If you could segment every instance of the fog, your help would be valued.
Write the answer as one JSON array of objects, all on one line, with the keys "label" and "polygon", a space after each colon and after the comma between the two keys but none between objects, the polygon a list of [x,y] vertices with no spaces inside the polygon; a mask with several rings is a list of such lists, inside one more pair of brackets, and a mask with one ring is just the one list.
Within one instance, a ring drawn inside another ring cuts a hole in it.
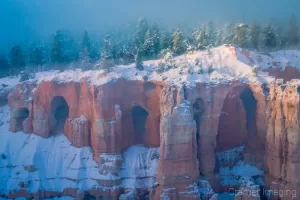
[{"label": "fog", "polygon": [[299,18],[300,13],[296,9],[300,7],[300,0],[250,0],[246,1],[242,0],[0,0],[0,24],[1,28],[0,35],[0,52],[6,50],[15,43],[24,43],[34,38],[42,38],[47,37],[58,29],[66,29],[76,33],[86,30],[96,33],[103,32],[112,28],[119,28],[126,25],[129,22],[135,20],[139,17],[145,17],[150,21],[154,21],[164,26],[176,27],[191,26],[211,20],[221,23],[230,22],[250,22],[255,20],[265,22],[272,20],[276,20],[280,21],[285,20],[293,13]]}]

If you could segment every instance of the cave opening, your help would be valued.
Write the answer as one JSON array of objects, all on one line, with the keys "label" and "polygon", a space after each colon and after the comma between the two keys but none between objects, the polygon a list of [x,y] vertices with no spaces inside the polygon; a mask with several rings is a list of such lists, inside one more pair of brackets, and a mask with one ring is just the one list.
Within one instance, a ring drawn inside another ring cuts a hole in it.
[{"label": "cave opening", "polygon": [[17,109],[14,113],[14,114],[16,121],[16,127],[17,131],[22,131],[24,130],[23,125],[24,120],[28,118],[29,116],[29,112],[28,108],[21,108]]},{"label": "cave opening", "polygon": [[149,114],[145,109],[140,106],[136,105],[138,106],[134,106],[131,110],[132,117],[133,121],[134,130],[135,134],[134,133],[136,143],[138,143],[143,144],[144,142],[146,131],[146,120]]},{"label": "cave opening", "polygon": [[236,87],[229,91],[225,99],[219,121],[217,140],[217,146],[216,151],[220,152],[221,151],[229,150],[233,148],[238,146],[247,144],[250,137],[257,135],[256,120],[256,108],[257,102],[250,88],[246,87]]},{"label": "cave opening", "polygon": [[204,103],[202,99],[201,98],[197,98],[194,103],[193,106],[193,119],[195,120],[196,124],[196,133],[197,155],[198,160],[200,156],[199,155],[200,145],[199,147],[200,137],[200,129],[202,113],[204,112]]},{"label": "cave opening", "polygon": [[242,100],[246,114],[246,125],[248,133],[248,134],[255,135],[256,135],[256,108],[257,102],[254,96],[252,91],[248,88],[246,88],[241,92],[240,97],[241,101]]},{"label": "cave opening", "polygon": [[51,102],[51,110],[52,114],[55,119],[55,123],[53,125],[51,133],[54,134],[63,133],[64,129],[65,122],[69,115],[69,107],[64,97],[60,96],[54,96]]}]

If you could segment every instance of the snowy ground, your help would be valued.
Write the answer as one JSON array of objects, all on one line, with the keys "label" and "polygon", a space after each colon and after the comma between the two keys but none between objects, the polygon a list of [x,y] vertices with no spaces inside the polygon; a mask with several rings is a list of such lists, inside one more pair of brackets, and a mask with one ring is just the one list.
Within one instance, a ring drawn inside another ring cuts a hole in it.
[{"label": "snowy ground", "polygon": [[257,182],[261,182],[261,176],[263,176],[263,171],[252,165],[246,164],[241,158],[240,154],[245,150],[245,146],[240,146],[227,151],[222,152],[218,152],[216,156],[218,164],[219,163],[233,163],[234,165],[230,167],[220,167],[219,170],[218,175],[220,179],[221,184],[226,185],[240,185],[246,179],[252,178],[256,180]]},{"label": "snowy ground", "polygon": [[124,158],[123,163],[119,172],[119,176],[124,177],[123,183],[124,188],[151,188],[154,184],[156,182],[157,168],[159,160],[159,148],[147,148],[142,145],[131,146],[124,154]]}]

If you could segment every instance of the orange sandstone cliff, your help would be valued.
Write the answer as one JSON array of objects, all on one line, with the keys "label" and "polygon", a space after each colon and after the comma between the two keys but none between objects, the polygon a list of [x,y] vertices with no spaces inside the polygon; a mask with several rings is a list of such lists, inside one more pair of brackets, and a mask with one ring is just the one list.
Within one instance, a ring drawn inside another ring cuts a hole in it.
[{"label": "orange sandstone cliff", "polygon": [[[91,187],[83,191],[75,187],[65,187],[58,191],[50,191],[42,187],[34,192],[30,192],[25,182],[18,189],[6,192],[5,197],[14,198],[20,196],[40,198],[67,195],[79,199],[91,197],[109,199],[216,199],[216,194],[226,192],[231,188],[239,189],[252,188],[262,191],[261,187],[279,190],[283,188],[299,192],[300,169],[299,162],[299,91],[300,81],[288,79],[284,81],[280,79],[269,82],[232,80],[225,83],[197,83],[193,85],[178,85],[159,80],[128,80],[120,78],[115,80],[96,85],[85,79],[78,81],[61,82],[53,80],[39,82],[25,82],[18,85],[8,95],[8,104],[10,108],[10,131],[37,135],[43,138],[51,138],[63,133],[75,148],[90,148],[92,159],[96,163],[99,176],[92,178],[100,187]],[[236,180],[243,177],[243,174],[238,174],[233,170],[242,166],[249,166],[256,170],[248,182]],[[138,145],[141,153],[133,159],[132,164],[126,157],[128,149]],[[236,194],[234,199],[260,199],[263,195]],[[292,199],[292,192],[282,197],[282,199]],[[141,187],[131,187],[133,181]],[[33,171],[39,170],[37,166],[31,166]],[[86,162],[82,156],[80,162]],[[259,180],[263,180],[264,184],[259,184]],[[71,181],[80,182],[79,178]],[[201,180],[207,181],[204,185]]]}]

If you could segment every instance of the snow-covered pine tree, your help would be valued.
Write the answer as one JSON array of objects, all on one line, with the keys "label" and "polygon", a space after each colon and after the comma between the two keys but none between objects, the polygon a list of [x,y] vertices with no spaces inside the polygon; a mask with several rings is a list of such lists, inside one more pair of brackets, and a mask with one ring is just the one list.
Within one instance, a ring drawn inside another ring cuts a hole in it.
[{"label": "snow-covered pine tree", "polygon": [[160,45],[161,36],[160,31],[157,25],[155,24],[154,24],[151,29],[153,40],[153,49],[155,56],[158,56],[161,50],[161,43]]},{"label": "snow-covered pine tree", "polygon": [[270,51],[275,49],[277,44],[277,40],[276,35],[272,26],[270,25],[268,25],[264,28],[263,33],[264,33],[263,46],[266,50]]},{"label": "snow-covered pine tree", "polygon": [[63,49],[62,53],[63,53],[64,62],[70,63],[71,62],[78,61],[79,59],[80,52],[80,48],[78,44],[73,37],[69,32],[66,32],[64,33],[63,46],[62,50]]},{"label": "snow-covered pine tree", "polygon": [[174,53],[178,55],[184,53],[186,49],[186,46],[184,42],[184,37],[182,32],[178,29],[173,33],[172,45],[172,49]]},{"label": "snow-covered pine tree", "polygon": [[205,49],[207,45],[206,34],[206,28],[204,27],[199,27],[199,28],[195,30],[192,34],[193,37],[195,41],[195,45],[196,49],[200,50],[204,50]]},{"label": "snow-covered pine tree", "polygon": [[63,61],[63,54],[62,50],[63,42],[63,36],[61,31],[57,31],[54,36],[53,39],[52,44],[50,57],[52,62],[55,63],[62,63]]},{"label": "snow-covered pine tree", "polygon": [[83,37],[83,39],[81,43],[80,52],[80,59],[85,62],[89,62],[90,61],[91,49],[91,44],[88,32],[86,31],[85,30]]},{"label": "snow-covered pine tree", "polygon": [[163,50],[171,48],[172,44],[172,34],[170,32],[166,31],[164,31],[161,36],[160,43],[160,49]]},{"label": "snow-covered pine tree", "polygon": [[10,68],[9,63],[6,57],[4,56],[6,55],[0,55],[0,77],[3,77],[8,75],[9,73]]},{"label": "snow-covered pine tree", "polygon": [[245,48],[249,47],[248,46],[248,37],[249,39],[248,32],[248,26],[244,24],[237,24],[235,28],[236,32],[234,39],[234,43],[240,47]]},{"label": "snow-covered pine tree", "polygon": [[143,60],[141,51],[138,51],[135,58],[135,65],[136,69],[141,70],[143,70],[144,69],[143,64]]},{"label": "snow-covered pine tree", "polygon": [[21,69],[25,67],[26,63],[25,64],[25,59],[21,46],[17,45],[16,45],[12,47],[10,53],[10,65],[15,69]]},{"label": "snow-covered pine tree", "polygon": [[277,49],[281,50],[282,49],[288,46],[287,43],[289,42],[287,42],[288,40],[287,35],[287,31],[285,27],[279,24],[280,25],[276,26],[274,30],[277,38]]},{"label": "snow-covered pine tree", "polygon": [[222,44],[226,44],[230,45],[234,43],[233,42],[235,35],[235,24],[231,23],[227,24],[226,24],[224,28],[224,32]]},{"label": "snow-covered pine tree", "polygon": [[259,46],[260,36],[261,31],[260,30],[260,26],[257,24],[255,23],[251,25],[250,28],[250,44],[251,48],[256,49],[254,50],[258,50]]},{"label": "snow-covered pine tree", "polygon": [[289,21],[287,35],[287,42],[289,47],[297,47],[299,43],[299,37],[297,17],[293,14],[290,18]]},{"label": "snow-covered pine tree", "polygon": [[111,71],[111,70],[114,65],[114,63],[112,53],[112,47],[111,36],[108,34],[107,34],[104,39],[103,49],[102,47],[102,49],[100,59],[101,57],[101,67],[107,72]]},{"label": "snow-covered pine tree", "polygon": [[224,34],[222,29],[218,29],[217,31],[216,29],[216,37],[215,46],[219,46],[223,44],[223,40]]},{"label": "snow-covered pine tree", "polygon": [[45,56],[45,54],[44,47],[40,45],[36,45],[30,49],[29,54],[29,64],[36,65],[41,65],[45,63],[46,63]]},{"label": "snow-covered pine tree", "polygon": [[216,36],[216,30],[213,22],[211,21],[209,21],[206,27],[206,36],[207,46],[211,47],[214,46],[215,46]]},{"label": "snow-covered pine tree", "polygon": [[155,53],[154,50],[154,38],[149,29],[146,33],[143,46],[142,47],[142,52],[140,52],[144,55],[142,56],[146,59],[149,59],[154,58]]},{"label": "snow-covered pine tree", "polygon": [[138,19],[137,30],[135,36],[134,42],[136,50],[141,49],[145,41],[145,37],[148,30],[149,30],[149,26],[147,20],[144,18],[140,18]]}]

